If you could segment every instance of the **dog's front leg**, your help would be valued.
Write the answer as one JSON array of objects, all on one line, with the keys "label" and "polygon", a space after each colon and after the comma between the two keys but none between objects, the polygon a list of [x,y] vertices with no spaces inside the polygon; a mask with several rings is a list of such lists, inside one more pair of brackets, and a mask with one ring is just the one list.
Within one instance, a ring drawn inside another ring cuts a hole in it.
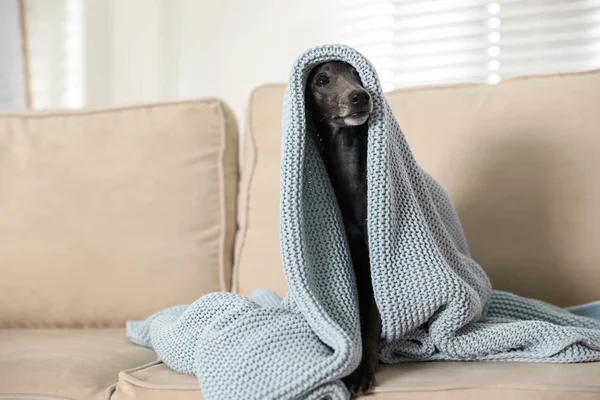
[{"label": "dog's front leg", "polygon": [[360,230],[351,227],[348,231],[348,238],[357,287],[359,304],[362,343],[363,351],[361,361],[356,370],[344,379],[345,384],[354,396],[369,392],[375,384],[375,370],[379,364],[379,359],[381,324],[379,312],[374,299],[369,260],[368,246]]}]

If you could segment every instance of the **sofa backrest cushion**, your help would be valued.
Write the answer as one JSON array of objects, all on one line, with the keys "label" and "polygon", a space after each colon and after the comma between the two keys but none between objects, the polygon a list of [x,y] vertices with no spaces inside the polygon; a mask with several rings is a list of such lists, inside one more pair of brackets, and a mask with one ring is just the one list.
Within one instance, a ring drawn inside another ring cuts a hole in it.
[{"label": "sofa backrest cushion", "polygon": [[[487,272],[496,288],[565,305],[597,300],[600,294],[600,206],[600,71],[517,78],[494,85],[473,84],[398,90],[388,93],[387,97],[418,162],[446,188],[461,218],[473,256]],[[240,231],[234,275],[234,289],[245,295],[257,287],[271,287],[283,295],[286,291],[279,255],[278,228],[279,163],[281,122],[280,116],[284,85],[270,85],[256,89],[250,101],[241,192],[240,197]]]},{"label": "sofa backrest cushion", "polygon": [[238,173],[237,127],[231,112],[220,100],[208,100],[86,111],[0,113],[0,327],[92,327],[119,326],[129,319],[142,319],[165,307],[193,301],[204,293],[230,289]]}]

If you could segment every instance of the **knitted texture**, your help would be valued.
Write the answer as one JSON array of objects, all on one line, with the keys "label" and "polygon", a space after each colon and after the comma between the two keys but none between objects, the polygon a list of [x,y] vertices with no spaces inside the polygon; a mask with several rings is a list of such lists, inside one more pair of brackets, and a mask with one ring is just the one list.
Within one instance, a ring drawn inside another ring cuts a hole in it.
[{"label": "knitted texture", "polygon": [[372,65],[356,51],[346,46],[328,45],[314,48],[300,55],[293,68],[284,100],[281,175],[281,205],[280,232],[282,260],[289,291],[281,303],[272,292],[261,290],[249,298],[229,293],[215,293],[204,296],[189,306],[178,306],[160,312],[143,321],[128,323],[128,334],[135,343],[154,348],[161,360],[173,370],[198,376],[205,399],[346,399],[350,396],[339,380],[357,366],[362,351],[361,347],[356,287],[340,213],[318,149],[318,141],[307,121],[304,105],[304,86],[310,69],[321,62],[338,59],[352,64],[358,71],[364,86],[372,96],[374,110],[369,120],[367,169],[368,191],[368,236],[374,292],[382,320],[382,341],[381,360],[388,363],[439,360],[478,360],[568,363],[600,360],[600,303],[565,309],[505,292],[493,291],[484,270],[471,258],[458,217],[447,195],[440,185],[418,166],[384,96]]}]

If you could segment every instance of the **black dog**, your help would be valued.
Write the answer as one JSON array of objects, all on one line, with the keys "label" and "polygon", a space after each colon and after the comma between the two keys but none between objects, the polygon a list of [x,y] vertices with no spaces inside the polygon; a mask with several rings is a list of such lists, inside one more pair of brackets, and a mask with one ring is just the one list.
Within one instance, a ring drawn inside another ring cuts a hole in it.
[{"label": "black dog", "polygon": [[372,102],[369,94],[363,87],[357,71],[348,63],[336,61],[319,65],[310,72],[306,88],[306,106],[322,143],[322,155],[340,207],[349,244],[358,292],[363,351],[361,363],[353,373],[343,380],[352,394],[357,395],[368,392],[375,383],[374,372],[378,365],[381,324],[380,315],[374,299],[371,279],[368,246],[366,238],[367,194],[366,165],[368,119],[372,111]]}]

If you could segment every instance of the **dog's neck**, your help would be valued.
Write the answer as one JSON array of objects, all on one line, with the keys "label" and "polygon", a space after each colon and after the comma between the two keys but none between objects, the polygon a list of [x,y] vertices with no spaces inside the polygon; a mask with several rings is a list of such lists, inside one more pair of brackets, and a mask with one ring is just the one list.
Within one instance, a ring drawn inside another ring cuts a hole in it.
[{"label": "dog's neck", "polygon": [[329,156],[333,156],[339,152],[345,152],[354,150],[362,152],[362,151],[366,150],[366,145],[368,128],[368,124],[366,123],[359,126],[337,127],[330,125],[327,123],[322,123],[317,125],[318,133],[324,145],[324,149]]},{"label": "dog's neck", "polygon": [[348,217],[362,228],[366,218],[366,201],[367,191],[366,168],[368,123],[359,126],[347,127],[333,127],[327,124],[320,124],[317,129],[322,142],[321,150],[327,171],[343,214],[348,221]]}]

